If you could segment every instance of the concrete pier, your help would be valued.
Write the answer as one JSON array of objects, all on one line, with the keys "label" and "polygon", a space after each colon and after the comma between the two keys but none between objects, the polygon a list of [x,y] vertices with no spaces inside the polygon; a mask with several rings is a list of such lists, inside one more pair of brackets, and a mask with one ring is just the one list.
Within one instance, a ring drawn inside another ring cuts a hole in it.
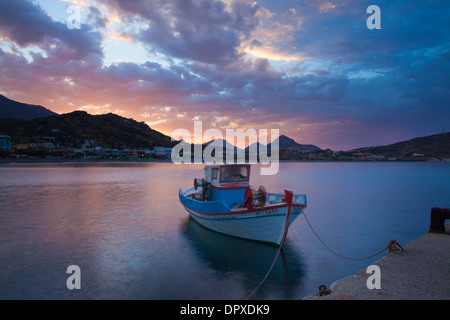
[{"label": "concrete pier", "polygon": [[309,296],[303,299],[308,300],[422,300],[450,300],[450,221],[445,226],[445,233],[428,233],[404,246],[404,251],[393,252],[373,263],[380,268],[380,289],[369,289],[366,282],[373,272],[368,273],[366,268],[355,274],[342,279],[331,285],[331,293],[320,297],[316,296]]}]

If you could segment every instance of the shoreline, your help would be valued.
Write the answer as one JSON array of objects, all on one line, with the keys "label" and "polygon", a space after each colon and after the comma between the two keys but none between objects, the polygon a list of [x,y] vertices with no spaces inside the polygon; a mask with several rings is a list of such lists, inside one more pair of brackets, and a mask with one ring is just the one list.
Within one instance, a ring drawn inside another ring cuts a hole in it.
[{"label": "shoreline", "polygon": [[0,164],[17,163],[29,164],[36,163],[172,163],[172,160],[152,159],[141,160],[127,159],[0,159]]},{"label": "shoreline", "polygon": [[445,224],[445,233],[427,233],[412,241],[405,246],[403,251],[392,252],[371,264],[378,266],[380,271],[380,289],[368,289],[367,284],[373,273],[364,268],[355,274],[348,276],[334,282],[330,287],[331,293],[323,296],[306,296],[302,300],[450,300],[450,249],[450,221]]},{"label": "shoreline", "polygon": [[[174,163],[169,159],[144,159],[140,160],[134,159],[54,159],[50,158],[34,159],[26,159],[28,158],[18,159],[0,158],[0,164],[17,163],[87,163]],[[357,160],[353,161],[345,160],[279,160],[278,163],[450,163],[449,161],[412,161],[408,160],[402,161],[373,161]],[[202,165],[208,165],[204,162],[201,162]],[[193,162],[188,164],[194,164]],[[257,164],[262,164],[258,162]]]}]

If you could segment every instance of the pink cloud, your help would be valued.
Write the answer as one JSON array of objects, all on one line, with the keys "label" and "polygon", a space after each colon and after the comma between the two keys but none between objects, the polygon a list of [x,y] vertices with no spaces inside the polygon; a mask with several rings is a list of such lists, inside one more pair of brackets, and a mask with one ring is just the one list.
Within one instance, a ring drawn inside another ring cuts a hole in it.
[{"label": "pink cloud", "polygon": [[336,8],[336,4],[331,3],[330,1],[327,1],[319,5],[319,10],[322,12],[327,12],[331,9],[332,9]]}]

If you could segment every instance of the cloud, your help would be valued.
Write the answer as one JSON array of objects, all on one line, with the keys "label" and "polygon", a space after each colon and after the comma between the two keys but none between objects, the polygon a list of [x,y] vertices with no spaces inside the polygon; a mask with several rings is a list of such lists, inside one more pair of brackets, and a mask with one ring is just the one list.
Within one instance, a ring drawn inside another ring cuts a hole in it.
[{"label": "cloud", "polygon": [[[245,1],[160,0],[148,1],[111,0],[99,3],[91,1],[85,3],[87,19],[81,30],[69,30],[64,23],[53,20],[41,7],[30,1],[5,0],[0,3],[0,34],[4,41],[0,48],[0,92],[13,99],[45,106],[59,113],[82,109],[95,113],[115,112],[145,122],[169,135],[176,128],[190,128],[193,119],[202,119],[205,125],[221,128],[238,125],[243,128],[281,128],[283,133],[304,142],[343,150],[370,144],[389,143],[442,130],[449,118],[448,101],[450,97],[450,39],[445,27],[449,9],[444,0],[428,4],[417,1],[381,1],[382,30],[366,29],[366,4],[359,1],[325,2],[298,1],[274,2],[263,5]],[[105,65],[105,51],[118,46],[124,53],[120,60]],[[139,45],[145,46],[148,55],[132,61],[127,51]]]},{"label": "cloud", "polygon": [[301,61],[307,59],[301,50],[300,51],[295,42],[295,34],[301,30],[303,19],[302,15],[297,12],[294,8],[290,8],[286,11],[281,13],[275,13],[263,7],[259,7],[256,15],[258,18],[258,25],[251,31],[251,35],[249,39],[241,42],[241,50],[250,55],[260,58],[266,58],[273,61]]},{"label": "cloud", "polygon": [[327,12],[331,9],[332,9],[336,8],[336,4],[331,3],[330,1],[328,1],[321,3],[318,8],[322,12]]},{"label": "cloud", "polygon": [[116,9],[128,14],[138,16],[146,20],[148,27],[140,31],[136,36],[139,40],[148,45],[149,50],[157,51],[175,58],[192,60],[205,63],[228,64],[242,57],[242,53],[238,49],[242,38],[246,38],[257,23],[256,13],[258,7],[244,1],[231,3],[227,6],[222,1],[198,0],[153,1],[144,5],[139,1],[131,1],[116,0],[113,4]]},{"label": "cloud", "polygon": [[5,37],[19,46],[24,47],[36,45],[46,51],[48,55],[59,61],[77,60],[82,59],[91,54],[101,55],[101,37],[99,33],[92,31],[88,25],[84,25],[82,30],[72,29],[68,29],[66,24],[52,20],[43,9],[36,5],[32,1],[22,0],[5,0],[0,2],[0,33]]}]

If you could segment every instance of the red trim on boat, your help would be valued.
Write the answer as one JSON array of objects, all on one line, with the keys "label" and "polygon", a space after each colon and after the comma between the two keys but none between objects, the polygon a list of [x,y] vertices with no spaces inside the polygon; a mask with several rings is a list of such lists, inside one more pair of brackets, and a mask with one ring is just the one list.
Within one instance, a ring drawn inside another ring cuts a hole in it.
[{"label": "red trim on boat", "polygon": [[[184,208],[195,212],[202,215],[225,215],[242,214],[249,213],[257,211],[264,211],[269,210],[286,207],[289,204],[285,203],[281,203],[281,204],[265,206],[266,207],[244,209],[245,210],[238,210],[226,212],[216,213],[208,213],[200,212],[191,208],[190,208],[183,204]],[[300,207],[306,207],[306,205],[302,204],[297,204],[291,203],[291,206]]]},{"label": "red trim on boat", "polygon": [[296,203],[292,203],[292,206],[303,207],[305,207],[306,209],[307,205],[306,204]]},{"label": "red trim on boat", "polygon": [[285,227],[282,239],[280,243],[280,247],[284,242],[288,232],[289,227],[289,223],[292,205],[293,196],[293,192],[288,190],[284,190],[285,192],[285,198],[282,200],[286,202],[288,206],[288,210],[285,223]]}]

